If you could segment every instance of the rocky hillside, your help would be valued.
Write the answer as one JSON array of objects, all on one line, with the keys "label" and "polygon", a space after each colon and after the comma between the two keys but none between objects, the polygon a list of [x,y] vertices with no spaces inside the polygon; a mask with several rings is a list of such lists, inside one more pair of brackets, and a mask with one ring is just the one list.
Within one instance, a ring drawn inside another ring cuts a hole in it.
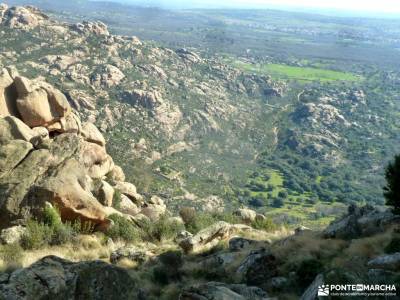
[{"label": "rocky hillside", "polygon": [[[22,75],[32,78],[42,77],[65,93],[69,102],[81,119],[96,124],[108,141],[107,148],[117,162],[125,168],[128,179],[134,182],[142,193],[152,192],[161,195],[175,203],[181,200],[194,202],[201,206],[207,203],[214,205],[207,197],[233,194],[231,182],[244,177],[249,167],[255,165],[255,158],[261,149],[274,148],[277,142],[277,130],[273,124],[279,114],[279,110],[264,107],[266,101],[278,101],[285,91],[285,84],[264,76],[250,75],[228,66],[214,59],[205,59],[189,49],[170,50],[147,42],[141,42],[137,38],[111,35],[104,24],[99,22],[85,22],[71,25],[53,21],[37,9],[30,7],[9,7],[1,5],[1,34],[2,40],[0,63],[4,66],[15,65]],[[218,203],[223,207],[226,199],[219,199]],[[243,164],[243,168],[236,168],[237,163]]]}]

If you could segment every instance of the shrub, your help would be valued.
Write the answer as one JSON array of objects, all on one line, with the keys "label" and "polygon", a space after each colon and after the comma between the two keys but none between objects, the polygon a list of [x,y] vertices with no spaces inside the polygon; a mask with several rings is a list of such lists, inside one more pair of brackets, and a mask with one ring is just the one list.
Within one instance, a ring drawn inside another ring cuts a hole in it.
[{"label": "shrub", "polygon": [[77,238],[79,231],[73,224],[69,223],[64,223],[66,224],[61,224],[61,226],[57,226],[53,228],[53,231],[51,240],[51,244],[55,245],[59,245],[64,244],[70,242],[74,242]]},{"label": "shrub", "polygon": [[153,281],[161,285],[166,285],[170,282],[169,277],[169,270],[164,266],[157,266],[153,269],[152,273]]},{"label": "shrub", "polygon": [[186,230],[187,230],[193,234],[195,234],[205,228],[215,223],[215,219],[214,218],[211,214],[207,213],[197,213],[194,219],[187,223],[185,223]]},{"label": "shrub", "polygon": [[148,241],[152,242],[157,241],[155,242],[160,242],[164,240],[169,240],[175,238],[179,232],[183,230],[184,226],[178,222],[170,219],[167,215],[163,215],[156,221],[146,221],[141,224],[141,228],[140,232],[142,239]]},{"label": "shrub", "polygon": [[26,232],[22,237],[21,242],[22,247],[26,249],[38,249],[48,245],[52,239],[53,231],[51,227],[43,223],[32,220],[27,221]]},{"label": "shrub", "polygon": [[305,260],[300,264],[296,273],[297,274],[298,282],[301,287],[306,287],[310,284],[312,283],[315,278],[319,273],[323,272],[323,266],[321,262],[315,259],[309,259]]},{"label": "shrub", "polygon": [[385,176],[387,183],[384,189],[384,196],[386,200],[386,204],[393,207],[396,214],[400,214],[400,155],[396,155],[393,162],[390,162],[387,167],[385,172]]},{"label": "shrub", "polygon": [[109,216],[109,217],[114,223],[106,233],[106,235],[113,239],[120,239],[124,240],[128,242],[132,242],[138,239],[139,237],[139,233],[137,227],[131,222],[123,217],[120,216],[116,214],[114,214]]},{"label": "shrub", "polygon": [[194,208],[192,207],[184,207],[180,209],[179,214],[185,224],[190,223],[196,218],[196,212]]},{"label": "shrub", "polygon": [[287,198],[288,196],[288,195],[287,191],[281,191],[278,193],[278,197],[281,198]]},{"label": "shrub", "polygon": [[57,209],[49,205],[50,206],[46,206],[43,211],[43,222],[47,225],[51,227],[55,227],[63,225],[62,224],[61,218]]},{"label": "shrub", "polygon": [[400,252],[400,237],[398,236],[394,237],[393,237],[389,244],[384,248],[385,253],[390,254],[397,253],[395,252]]},{"label": "shrub", "polygon": [[280,208],[284,206],[284,201],[280,198],[277,198],[273,199],[273,200],[271,204],[271,206],[276,208]]},{"label": "shrub", "polygon": [[261,230],[263,230],[267,232],[275,231],[279,228],[278,227],[271,219],[267,218],[263,219],[256,219],[256,220],[252,222],[251,226],[256,229]]},{"label": "shrub", "polygon": [[182,253],[178,251],[169,251],[160,255],[159,258],[162,264],[164,265],[165,269],[169,270],[169,279],[176,281],[180,280],[182,276],[181,275],[181,268],[183,265]]},{"label": "shrub", "polygon": [[116,188],[114,193],[112,206],[116,209],[120,209],[121,198],[122,196],[120,191],[118,190]]},{"label": "shrub", "polygon": [[[211,216],[214,218],[214,222],[219,221],[223,221],[232,224],[238,224],[243,223],[242,219],[238,216],[237,216],[230,212],[225,212],[227,213],[217,213]],[[210,223],[209,225],[211,225]]]}]

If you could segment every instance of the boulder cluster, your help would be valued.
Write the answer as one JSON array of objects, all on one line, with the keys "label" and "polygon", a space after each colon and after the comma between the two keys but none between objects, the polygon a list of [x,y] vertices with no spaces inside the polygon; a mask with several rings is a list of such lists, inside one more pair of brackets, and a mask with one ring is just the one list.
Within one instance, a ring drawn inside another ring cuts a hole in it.
[{"label": "boulder cluster", "polygon": [[[58,208],[63,220],[74,220],[78,218],[82,221],[89,221],[100,230],[107,229],[110,223],[107,217],[111,214],[119,214],[128,218],[142,214],[140,218],[147,217],[156,218],[167,211],[162,199],[154,196],[146,203],[133,184],[126,182],[123,170],[114,164],[112,157],[106,151],[106,141],[95,125],[89,122],[83,123],[71,107],[65,95],[51,85],[41,80],[31,80],[22,76],[13,68],[6,68],[0,71],[0,155],[2,159],[0,163],[0,210],[1,216],[0,227],[4,228],[14,225],[23,224],[25,220],[40,213],[46,202]],[[118,210],[112,207],[118,199]]]}]

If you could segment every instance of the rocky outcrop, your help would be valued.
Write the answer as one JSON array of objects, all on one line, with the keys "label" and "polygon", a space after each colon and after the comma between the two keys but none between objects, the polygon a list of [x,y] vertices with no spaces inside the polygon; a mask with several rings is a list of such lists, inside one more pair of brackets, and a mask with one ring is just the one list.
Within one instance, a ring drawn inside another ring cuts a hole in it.
[{"label": "rocky outcrop", "polygon": [[38,261],[29,267],[25,269],[18,270],[6,276],[0,283],[0,299],[6,299],[25,300],[32,299],[33,294],[35,299],[92,299],[96,300],[105,299],[136,299],[138,292],[137,286],[135,282],[124,269],[99,261],[95,261],[74,263],[54,256],[48,256]]},{"label": "rocky outcrop", "polygon": [[99,73],[95,73],[92,75],[91,82],[94,86],[99,87],[112,87],[118,85],[125,77],[125,76],[121,70],[115,66],[111,65],[105,65]]},{"label": "rocky outcrop", "polygon": [[110,258],[111,263],[115,264],[124,259],[126,259],[137,262],[137,263],[142,264],[150,260],[154,255],[155,254],[150,251],[144,250],[134,246],[126,246],[128,247],[123,247],[116,250],[111,253]]},{"label": "rocky outcrop", "polygon": [[335,126],[339,124],[346,126],[350,126],[350,124],[344,117],[337,108],[333,106],[328,104],[323,104],[307,103],[300,106],[294,113],[294,119],[300,122],[306,121],[312,125],[310,126],[319,126],[322,124],[329,127],[331,126]]},{"label": "rocky outcrop", "polygon": [[91,22],[85,21],[84,22],[75,24],[71,26],[71,29],[81,34],[92,34],[100,36],[108,36],[109,32],[107,26],[103,23],[99,21],[95,22]]},{"label": "rocky outcrop", "polygon": [[358,207],[353,205],[349,207],[347,215],[331,223],[323,232],[323,236],[327,238],[335,238],[350,239],[368,236],[384,231],[391,225],[400,223],[400,217],[395,215],[389,210],[381,210],[369,205],[362,207]]},{"label": "rocky outcrop", "polygon": [[[16,108],[17,112],[12,109],[2,110],[3,114],[0,120],[0,188],[0,229],[15,224],[23,224],[26,219],[33,216],[39,216],[46,202],[56,206],[64,221],[79,219],[83,222],[91,222],[100,230],[105,230],[111,223],[107,218],[108,214],[105,208],[113,205],[114,188],[134,200],[137,205],[136,210],[129,209],[129,213],[136,214],[150,206],[160,208],[157,213],[166,212],[163,204],[151,200],[144,206],[143,197],[137,193],[135,186],[129,183],[113,181],[117,179],[124,179],[123,170],[115,166],[112,159],[106,152],[104,137],[92,123],[84,123],[83,128],[78,116],[73,113],[64,95],[58,90],[46,83],[17,76],[12,77],[7,70],[3,70],[5,81],[15,87],[16,92],[12,98],[0,98],[0,108]],[[107,182],[109,177],[114,187]]]},{"label": "rocky outcrop", "polygon": [[220,221],[202,230],[196,234],[187,238],[182,240],[179,245],[185,252],[190,253],[196,253],[200,252],[205,251],[217,245],[220,241],[228,239],[233,235],[237,233],[247,231],[251,231],[251,227],[245,225],[239,224],[233,225],[222,221]]},{"label": "rocky outcrop", "polygon": [[391,254],[383,255],[382,255],[371,260],[367,263],[367,266],[371,268],[378,269],[391,270],[396,271],[400,270],[400,252],[399,252]]},{"label": "rocky outcrop", "polygon": [[0,24],[3,24],[11,28],[15,29],[30,30],[35,28],[46,21],[48,17],[36,8],[31,6],[21,7],[12,7],[8,8],[8,6],[4,4],[1,4],[0,9]]},{"label": "rocky outcrop", "polygon": [[249,254],[242,262],[238,268],[236,273],[242,278],[244,279],[247,284],[259,286],[266,286],[268,280],[278,275],[278,262],[276,257],[268,251],[263,248],[252,251]]},{"label": "rocky outcrop", "polygon": [[192,63],[197,63],[201,62],[201,60],[200,56],[193,52],[185,48],[181,48],[176,50],[176,54],[180,57],[187,62]]}]

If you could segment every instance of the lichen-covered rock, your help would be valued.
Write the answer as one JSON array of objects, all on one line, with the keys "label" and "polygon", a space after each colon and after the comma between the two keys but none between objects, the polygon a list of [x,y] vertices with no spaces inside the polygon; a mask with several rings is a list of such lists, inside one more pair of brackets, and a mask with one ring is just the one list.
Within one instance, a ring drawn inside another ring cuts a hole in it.
[{"label": "lichen-covered rock", "polygon": [[19,226],[14,226],[9,228],[3,229],[0,234],[0,239],[1,243],[6,244],[15,244],[20,242],[22,237],[25,233],[26,232],[26,228],[22,226],[18,225]]},{"label": "lichen-covered rock", "polygon": [[137,285],[125,270],[116,266],[100,261],[95,261],[75,263],[53,256],[43,258],[27,268],[18,270],[14,272],[5,280],[0,283],[0,299],[6,299],[25,300],[36,299],[41,300],[53,298],[54,299],[64,299],[68,300],[79,299],[107,300],[114,299],[136,299],[138,292]]}]

